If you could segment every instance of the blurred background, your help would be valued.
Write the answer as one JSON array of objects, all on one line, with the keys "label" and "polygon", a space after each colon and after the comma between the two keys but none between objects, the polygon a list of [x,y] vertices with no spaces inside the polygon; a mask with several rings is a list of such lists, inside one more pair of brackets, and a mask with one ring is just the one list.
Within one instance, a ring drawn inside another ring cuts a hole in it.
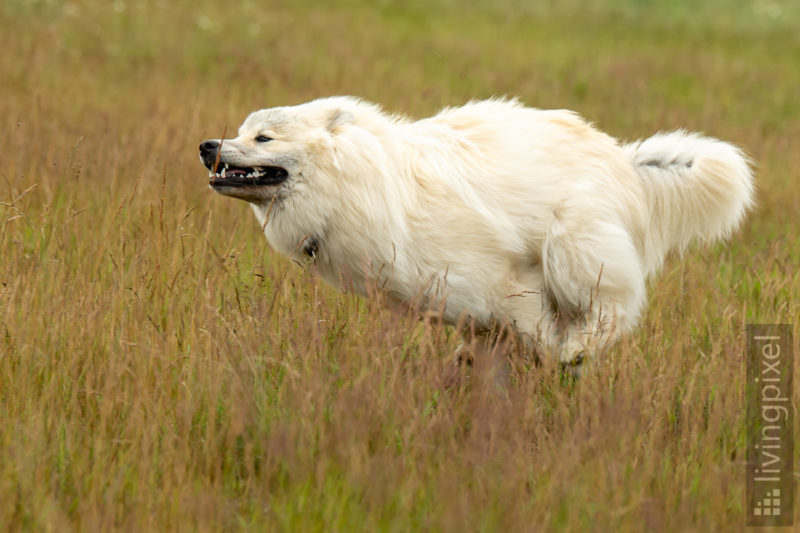
[{"label": "blurred background", "polygon": [[[340,1],[3,1],[0,7],[0,381],[0,528],[45,530],[93,529],[470,530],[728,530],[744,526],[743,331],[746,322],[798,323],[800,245],[796,215],[800,208],[800,3],[787,0],[476,0]],[[649,289],[650,305],[640,328],[578,385],[563,384],[557,373],[517,367],[510,388],[501,394],[481,384],[479,367],[453,390],[441,385],[458,342],[447,329],[387,312],[375,302],[337,293],[269,250],[247,206],[211,193],[196,153],[200,140],[233,133],[250,111],[337,94],[357,95],[417,118],[472,99],[508,94],[535,108],[572,108],[613,136],[629,140],[676,128],[700,131],[738,144],[755,160],[760,205],[729,243],[691,250],[682,258],[672,257]]]}]

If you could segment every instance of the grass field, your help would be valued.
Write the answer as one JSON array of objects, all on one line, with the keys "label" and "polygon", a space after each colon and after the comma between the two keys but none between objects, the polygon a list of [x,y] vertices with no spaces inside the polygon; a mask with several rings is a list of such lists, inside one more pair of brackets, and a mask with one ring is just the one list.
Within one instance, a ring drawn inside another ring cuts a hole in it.
[{"label": "grass field", "polygon": [[[800,140],[800,9],[795,1],[604,0],[587,7],[575,0],[537,2],[429,0],[323,3],[300,0],[267,2],[3,1],[0,10],[0,306],[0,529],[48,531],[86,530],[471,531],[731,531],[744,529],[744,326],[749,322],[800,323]],[[577,384],[564,383],[552,368],[514,368],[507,390],[498,393],[480,362],[454,389],[442,386],[458,341],[449,330],[383,309],[377,302],[339,293],[269,250],[247,205],[210,192],[196,153],[199,141],[235,129],[250,110],[335,94],[356,94],[381,103],[389,110],[422,116],[473,98],[509,93],[538,108],[573,108],[614,136],[630,139],[681,126],[739,143],[756,160],[760,205],[730,242],[672,257],[649,289],[649,306],[640,326]]]}]

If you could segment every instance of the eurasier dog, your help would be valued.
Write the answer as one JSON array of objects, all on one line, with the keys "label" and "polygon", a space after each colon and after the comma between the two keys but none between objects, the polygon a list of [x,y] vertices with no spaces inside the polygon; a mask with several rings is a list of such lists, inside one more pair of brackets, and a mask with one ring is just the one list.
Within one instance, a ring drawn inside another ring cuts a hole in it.
[{"label": "eurasier dog", "polygon": [[234,139],[208,140],[200,144],[200,158],[209,171],[209,186],[220,194],[249,201],[272,247],[301,263],[313,261],[327,282],[366,295],[372,286],[382,289],[390,298],[441,314],[442,319],[491,343],[501,330],[511,331],[537,353],[549,353],[566,364],[596,353],[635,325],[646,300],[646,278],[656,272],[670,249],[682,250],[693,240],[710,241],[730,235],[754,201],[753,177],[747,159],[734,145],[683,131],[660,134],[626,145],[599,131],[571,111],[530,109],[513,100],[494,99],[446,109],[433,117],[415,121],[385,113],[378,106],[350,97],[331,97],[296,106],[260,110],[249,115]]}]

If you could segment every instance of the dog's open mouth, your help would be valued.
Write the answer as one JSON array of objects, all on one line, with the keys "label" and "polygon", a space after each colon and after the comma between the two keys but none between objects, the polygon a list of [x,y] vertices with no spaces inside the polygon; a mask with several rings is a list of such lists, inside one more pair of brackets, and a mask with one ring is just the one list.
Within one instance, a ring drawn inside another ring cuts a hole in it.
[{"label": "dog's open mouth", "polygon": [[219,163],[216,174],[213,170],[209,173],[209,184],[213,187],[232,187],[263,186],[278,185],[287,179],[288,173],[284,168],[275,166],[255,167],[239,167],[227,164]]}]

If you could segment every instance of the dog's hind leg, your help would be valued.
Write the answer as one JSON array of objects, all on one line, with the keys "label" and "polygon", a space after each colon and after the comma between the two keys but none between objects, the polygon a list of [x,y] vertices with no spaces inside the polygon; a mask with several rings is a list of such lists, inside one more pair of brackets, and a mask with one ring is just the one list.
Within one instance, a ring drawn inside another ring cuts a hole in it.
[{"label": "dog's hind leg", "polygon": [[600,216],[589,216],[585,213],[562,213],[556,212],[544,242],[542,258],[545,290],[554,319],[545,337],[550,349],[562,363],[570,363],[582,358],[591,358],[633,325],[643,304],[645,295],[645,282],[638,252],[629,232],[618,222],[605,220]]}]

